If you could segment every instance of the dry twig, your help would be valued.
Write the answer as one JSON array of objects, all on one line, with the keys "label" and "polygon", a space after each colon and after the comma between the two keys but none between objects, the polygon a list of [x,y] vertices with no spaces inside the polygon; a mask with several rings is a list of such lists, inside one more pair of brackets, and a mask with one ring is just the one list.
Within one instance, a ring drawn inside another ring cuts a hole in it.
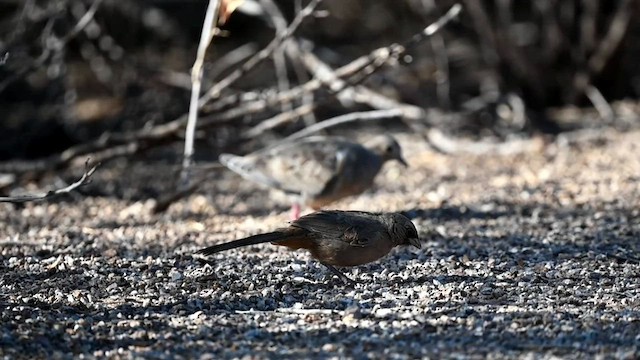
[{"label": "dry twig", "polygon": [[191,77],[192,88],[189,109],[187,124],[185,135],[184,150],[181,178],[181,185],[187,185],[189,178],[188,173],[188,169],[191,163],[194,150],[194,142],[198,113],[199,111],[198,100],[200,96],[202,80],[204,59],[208,47],[212,40],[217,25],[218,13],[220,6],[220,0],[210,0],[203,25],[199,44],[196,59],[192,68]]},{"label": "dry twig", "polygon": [[55,16],[49,21],[43,32],[47,37],[43,42],[44,48],[41,54],[29,64],[25,65],[17,71],[15,71],[3,81],[0,84],[0,93],[6,89],[7,87],[33,70],[43,66],[47,60],[51,58],[51,54],[60,51],[72,40],[90,23],[103,0],[95,0],[86,12],[78,21],[70,31],[60,38],[56,38],[53,34],[53,28],[55,24]]},{"label": "dry twig", "polygon": [[[360,83],[382,66],[390,61],[397,59],[409,49],[414,47],[425,39],[430,37],[442,29],[445,25],[458,16],[462,9],[462,5],[456,4],[451,9],[435,22],[431,24],[402,44],[396,43],[375,50],[357,59],[335,71],[311,57],[307,57],[307,62],[315,62],[308,68],[315,68],[314,74],[315,78],[305,84],[292,89],[287,93],[278,95],[276,101],[290,101],[291,96],[300,97],[302,91],[312,91],[324,84],[328,85],[329,91],[339,97],[346,97],[353,98],[353,94],[345,94],[344,92],[353,92],[352,86]],[[246,132],[244,136],[249,138],[268,130],[276,128],[300,116],[285,113],[261,122]],[[318,102],[309,105],[316,107]],[[299,112],[302,107],[294,110]],[[259,105],[259,101],[253,103]],[[242,109],[234,109],[238,112]],[[406,112],[410,111],[405,107]],[[346,77],[348,80],[341,79]]]},{"label": "dry twig", "polygon": [[276,33],[276,37],[263,49],[245,62],[242,66],[234,71],[210,88],[199,100],[199,107],[201,108],[210,101],[216,99],[220,96],[221,92],[243,76],[261,62],[268,58],[279,46],[295,32],[304,20],[311,15],[322,0],[312,0],[306,7],[299,12],[285,31]]},{"label": "dry twig", "polygon": [[49,191],[45,193],[37,194],[32,194],[4,197],[0,197],[0,202],[15,203],[22,203],[34,201],[40,201],[52,198],[60,195],[69,193],[82,186],[91,182],[91,177],[100,164],[101,163],[97,163],[93,166],[89,168],[89,160],[85,163],[86,168],[85,172],[81,178],[77,181],[64,188]]}]

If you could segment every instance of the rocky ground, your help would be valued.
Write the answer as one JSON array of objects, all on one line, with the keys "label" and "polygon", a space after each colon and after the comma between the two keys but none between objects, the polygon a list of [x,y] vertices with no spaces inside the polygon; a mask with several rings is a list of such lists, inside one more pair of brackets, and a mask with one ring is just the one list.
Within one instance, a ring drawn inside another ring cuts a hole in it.
[{"label": "rocky ground", "polygon": [[444,155],[433,152],[415,136],[398,134],[411,166],[407,171],[396,164],[388,164],[371,192],[337,203],[335,208],[380,211],[404,211],[413,218],[425,243],[422,249],[398,249],[380,262],[345,271],[359,283],[353,288],[344,286],[305,253],[264,245],[230,251],[203,262],[192,254],[203,246],[279,227],[288,220],[287,204],[226,172],[220,172],[197,194],[175,204],[162,214],[152,215],[154,185],[170,180],[170,168],[150,161],[117,161],[101,167],[84,195],[68,196],[56,201],[18,206],[0,203],[0,354],[5,358],[64,357],[227,358],[324,357],[373,358],[553,358],[637,358],[640,354],[640,131],[622,133],[602,133],[590,140],[541,142],[537,150],[515,155]]}]

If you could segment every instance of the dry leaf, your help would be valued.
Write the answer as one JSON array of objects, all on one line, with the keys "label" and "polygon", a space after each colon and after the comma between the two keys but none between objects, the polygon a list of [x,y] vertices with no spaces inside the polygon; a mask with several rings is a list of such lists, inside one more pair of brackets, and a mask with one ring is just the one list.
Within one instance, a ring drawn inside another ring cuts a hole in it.
[{"label": "dry leaf", "polygon": [[223,25],[227,21],[229,17],[245,0],[221,0],[220,6],[219,17],[219,25]]}]

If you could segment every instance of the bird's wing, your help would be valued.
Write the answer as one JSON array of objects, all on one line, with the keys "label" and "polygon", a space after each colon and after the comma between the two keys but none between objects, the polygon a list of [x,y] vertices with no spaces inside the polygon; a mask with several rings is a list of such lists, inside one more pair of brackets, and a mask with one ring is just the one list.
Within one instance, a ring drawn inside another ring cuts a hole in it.
[{"label": "bird's wing", "polygon": [[339,139],[320,137],[314,137],[295,142],[288,143],[248,155],[245,159],[251,162],[253,176],[249,178],[286,192],[314,196],[319,194],[338,177],[346,161],[352,152],[351,148],[356,145]]},{"label": "bird's wing", "polygon": [[240,156],[229,154],[220,154],[219,159],[220,163],[227,167],[227,168],[240,175],[247,180],[274,188],[280,188],[280,182],[261,171],[260,166],[261,161],[258,157],[249,155],[247,156]]},{"label": "bird's wing", "polygon": [[302,217],[292,223],[292,226],[304,229],[308,231],[321,241],[337,241],[348,244],[354,247],[366,247],[374,240],[371,235],[381,232],[386,231],[383,225],[369,214],[355,211],[351,212],[339,211],[319,211]]}]

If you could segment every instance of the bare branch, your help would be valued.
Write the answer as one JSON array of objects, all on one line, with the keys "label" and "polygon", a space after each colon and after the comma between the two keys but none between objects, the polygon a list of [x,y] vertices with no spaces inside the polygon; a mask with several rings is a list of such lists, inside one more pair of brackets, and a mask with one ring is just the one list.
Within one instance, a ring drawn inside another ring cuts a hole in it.
[{"label": "bare branch", "polygon": [[615,51],[617,49],[628,30],[630,19],[633,13],[631,9],[632,1],[630,0],[624,0],[620,2],[619,6],[606,34],[599,44],[594,54],[588,60],[589,69],[592,74],[599,74],[603,69]]},{"label": "bare branch", "polygon": [[[40,56],[39,56],[29,64],[16,71],[0,83],[0,93],[6,89],[11,84],[24,76],[31,71],[41,67],[51,56],[52,52],[56,52],[61,50],[85,28],[90,23],[103,0],[96,0],[82,17],[78,21],[71,31],[70,31],[61,38],[54,41],[44,41],[45,46]],[[44,32],[53,31],[54,22],[52,19],[47,25]]]},{"label": "bare branch", "polygon": [[268,58],[277,48],[281,44],[294,33],[306,17],[312,15],[315,9],[322,0],[313,0],[301,11],[300,11],[285,31],[277,33],[275,38],[263,49],[245,62],[242,66],[217,83],[207,91],[208,92],[199,99],[199,107],[201,108],[210,101],[219,97],[222,91],[239,79],[258,64]]},{"label": "bare branch", "polygon": [[97,163],[89,169],[89,160],[87,160],[85,165],[87,169],[81,178],[77,181],[64,188],[49,191],[45,193],[22,195],[10,197],[0,197],[0,202],[17,203],[22,203],[34,201],[40,201],[52,198],[60,195],[69,193],[82,186],[91,182],[91,177],[100,164],[101,163]]},{"label": "bare branch", "polygon": [[[292,89],[288,92],[278,94],[278,100],[289,99],[292,95],[299,97],[304,90],[311,91],[318,88],[325,83],[329,89],[338,99],[346,97],[353,98],[353,85],[361,82],[392,59],[396,59],[425,39],[431,37],[440,30],[449,22],[459,15],[462,9],[461,5],[455,4],[447,13],[402,44],[395,43],[385,47],[379,48],[357,59],[335,71],[315,57],[309,55],[305,62],[314,64],[308,68],[314,68],[314,79],[305,84]],[[298,117],[287,113],[282,113],[270,119],[265,120],[250,129],[245,133],[245,137],[252,137],[264,131],[278,127]],[[308,111],[308,108],[317,106],[318,102],[294,109],[293,112]],[[404,108],[409,113],[416,114],[415,109]],[[242,108],[230,110],[240,112]],[[341,78],[348,77],[348,81]],[[263,100],[262,104],[267,104]]]},{"label": "bare branch", "polygon": [[[111,158],[125,154],[132,154],[179,138],[187,123],[187,116],[183,115],[167,123],[126,133],[107,133],[91,142],[77,145],[42,161],[33,162],[22,166],[14,164],[0,168],[3,172],[13,172],[32,175],[69,166],[76,158],[92,154],[101,153],[101,160],[106,161]],[[209,117],[200,117],[195,128],[200,129],[225,125],[239,117],[258,113],[276,105],[298,99],[322,87],[324,82],[317,79],[312,79],[308,82],[267,98],[245,101],[235,105],[232,100],[223,99],[211,105],[211,109],[204,109],[203,112],[213,112]],[[353,87],[354,82],[361,81],[392,58],[396,58],[421,40],[432,35],[460,12],[461,6],[455,5],[447,14],[402,45],[396,44],[375,50],[334,71],[334,77],[350,79],[339,88],[329,90],[338,92],[347,88]],[[315,102],[307,103],[289,113],[280,114],[278,120],[268,121],[269,128],[273,128],[289,121],[287,117],[297,117],[309,114],[312,109],[328,99],[315,99]],[[247,69],[252,67],[264,57],[270,56],[272,49],[286,39],[277,39],[255,56],[249,59],[234,76],[241,77]],[[310,15],[320,0],[315,0],[305,7],[287,29],[285,36],[290,36],[304,18]],[[419,108],[411,106],[403,106],[405,118],[424,118]],[[399,109],[398,104],[388,103],[382,108],[391,109]],[[363,89],[363,93],[356,98],[373,98]],[[228,76],[217,85],[234,82]],[[242,99],[237,94],[233,98]],[[203,95],[204,100],[209,95]]]},{"label": "bare branch", "polygon": [[297,139],[304,137],[328,128],[333,127],[347,123],[356,121],[375,120],[398,117],[402,116],[403,112],[401,109],[390,109],[386,110],[378,110],[359,112],[355,112],[342,115],[317,123],[293,134],[284,139],[285,141]]},{"label": "bare branch", "polygon": [[508,155],[538,151],[542,148],[544,144],[540,138],[520,139],[509,140],[504,142],[484,141],[474,141],[466,139],[450,137],[439,130],[434,128],[428,131],[426,135],[430,145],[436,150],[445,154],[459,154],[464,153],[477,155],[490,153],[500,155]]},{"label": "bare branch", "polygon": [[184,150],[181,177],[181,185],[185,185],[189,181],[188,170],[193,156],[195,132],[196,128],[199,109],[198,100],[200,96],[203,72],[203,67],[206,51],[212,40],[217,24],[218,12],[220,5],[220,0],[210,0],[206,13],[205,19],[203,23],[201,35],[196,57],[191,73],[191,79],[192,87],[187,124],[185,135]]}]

